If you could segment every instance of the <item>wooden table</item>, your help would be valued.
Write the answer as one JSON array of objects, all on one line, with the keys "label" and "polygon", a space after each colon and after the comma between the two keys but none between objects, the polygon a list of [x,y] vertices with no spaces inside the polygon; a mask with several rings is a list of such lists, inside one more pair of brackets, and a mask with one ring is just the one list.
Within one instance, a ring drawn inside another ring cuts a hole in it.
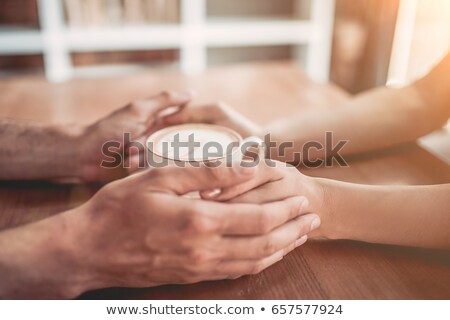
[{"label": "wooden table", "polygon": [[[347,241],[323,241],[315,240],[297,249],[271,268],[257,275],[244,277],[237,280],[208,282],[184,286],[166,286],[144,289],[105,289],[85,294],[80,298],[106,299],[284,299],[450,299],[450,252],[445,252],[376,245]],[[202,102],[223,99],[254,120],[265,123],[277,116],[286,116],[307,108],[331,108],[348,99],[348,95],[334,85],[319,85],[310,81],[300,69],[289,63],[260,63],[212,69],[202,76],[191,77],[181,76],[173,72],[156,71],[97,79],[80,79],[61,84],[48,84],[40,77],[24,77],[0,81],[0,116],[49,122],[90,122],[134,99],[147,96],[166,88],[180,89],[192,88],[201,93],[198,100]],[[450,182],[450,167],[416,145],[412,144],[350,159],[350,166],[345,168],[325,168],[305,170],[306,174],[328,177],[347,181],[372,184],[433,184]],[[41,182],[1,182],[0,187],[0,230],[44,218],[85,202],[97,189],[83,185],[58,185]]]}]

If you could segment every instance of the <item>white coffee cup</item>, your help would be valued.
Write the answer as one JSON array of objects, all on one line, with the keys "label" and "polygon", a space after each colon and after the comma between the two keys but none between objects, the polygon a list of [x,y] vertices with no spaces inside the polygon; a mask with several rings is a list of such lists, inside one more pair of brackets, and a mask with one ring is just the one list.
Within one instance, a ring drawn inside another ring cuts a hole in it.
[{"label": "white coffee cup", "polygon": [[252,136],[244,139],[235,131],[222,126],[209,124],[193,124],[186,124],[171,126],[157,131],[147,138],[147,147],[149,152],[149,156],[156,166],[160,165],[172,165],[174,164],[183,165],[187,162],[206,162],[226,159],[234,162],[243,160],[244,155],[249,147],[258,146],[258,159],[264,159],[264,143],[260,138]]},{"label": "white coffee cup", "polygon": [[[265,152],[263,140],[257,137],[252,136],[244,139],[235,131],[222,126],[209,124],[199,124],[191,123],[167,127],[155,132],[148,137],[146,145],[148,150],[148,163],[150,167],[175,166],[183,167],[187,165],[203,162],[204,163],[214,161],[226,161],[229,163],[234,163],[239,162],[242,166],[248,148],[257,146],[258,150],[258,161],[264,160]],[[190,192],[188,197],[198,197],[198,192]],[[248,161],[246,165],[251,165],[251,161]],[[181,145],[186,145],[183,150]]]}]

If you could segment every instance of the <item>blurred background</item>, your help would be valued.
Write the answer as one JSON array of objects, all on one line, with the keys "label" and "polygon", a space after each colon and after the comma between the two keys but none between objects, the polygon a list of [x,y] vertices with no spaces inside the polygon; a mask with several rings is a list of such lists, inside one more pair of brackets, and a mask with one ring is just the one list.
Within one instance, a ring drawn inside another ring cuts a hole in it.
[{"label": "blurred background", "polygon": [[448,50],[450,42],[450,0],[302,0],[125,0],[0,0],[0,77],[28,73],[44,73],[49,81],[60,82],[74,77],[101,76],[119,72],[129,72],[139,68],[167,68],[189,73],[197,73],[211,66],[250,61],[273,60],[294,60],[304,67],[310,76],[319,81],[331,80],[353,94],[378,85],[405,83],[423,74]]},{"label": "blurred background", "polygon": [[[189,74],[197,74],[213,66],[258,61],[294,61],[304,68],[308,76],[319,82],[332,81],[350,93],[356,93],[381,85],[397,86],[406,84],[427,72],[450,49],[450,0],[197,0],[0,0],[0,80],[30,74],[44,76],[49,82],[64,82],[74,78],[109,76],[113,74],[130,73],[146,68],[174,70]],[[438,150],[437,154],[450,162],[450,130],[448,126],[418,141],[429,150]]]}]

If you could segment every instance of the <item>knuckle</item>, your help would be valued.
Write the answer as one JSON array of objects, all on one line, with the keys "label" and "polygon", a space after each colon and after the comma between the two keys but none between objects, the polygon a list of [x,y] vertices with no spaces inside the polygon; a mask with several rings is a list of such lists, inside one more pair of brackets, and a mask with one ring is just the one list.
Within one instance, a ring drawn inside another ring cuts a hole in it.
[{"label": "knuckle", "polygon": [[187,216],[186,228],[185,229],[187,234],[191,235],[207,233],[210,229],[210,223],[208,218],[202,211],[199,206],[194,206],[194,208],[190,210]]},{"label": "knuckle", "polygon": [[106,185],[101,188],[96,196],[97,197],[102,199],[102,201],[108,201],[105,203],[123,203],[123,199],[127,197],[129,195],[127,191],[123,192],[118,192],[117,185],[117,184],[113,182]]},{"label": "knuckle", "polygon": [[185,283],[191,283],[196,282],[187,280],[190,279],[197,278],[199,275],[198,266],[190,262],[189,257],[187,257],[186,259],[186,263],[187,262],[183,268],[183,271],[184,277],[188,282]]},{"label": "knuckle", "polygon": [[229,174],[225,168],[224,166],[219,166],[215,167],[211,167],[207,169],[210,175],[211,179],[216,182],[224,181],[224,179],[226,179]]},{"label": "knuckle", "polygon": [[302,203],[296,199],[295,200],[295,201],[290,200],[289,204],[286,209],[287,211],[287,212],[291,218],[295,217],[299,215],[301,211]]},{"label": "knuckle", "polygon": [[128,111],[132,113],[139,113],[142,102],[138,100],[137,100],[130,102],[127,106]]},{"label": "knuckle", "polygon": [[116,192],[115,193],[116,188],[116,184],[114,183],[111,183],[107,184],[100,189],[98,193],[99,195],[110,194],[115,194]]},{"label": "knuckle", "polygon": [[166,90],[162,91],[159,95],[160,99],[164,101],[169,101],[173,99],[174,95],[175,94],[171,91]]},{"label": "knuckle", "polygon": [[310,228],[310,223],[308,218],[304,216],[299,216],[301,217],[296,218],[297,225],[297,229],[299,233],[299,235],[303,235],[307,233],[309,233],[308,232]]},{"label": "knuckle", "polygon": [[158,202],[160,202],[160,198],[158,194],[153,192],[152,192],[145,194],[145,201],[148,205],[150,207],[154,207],[158,206]]},{"label": "knuckle", "polygon": [[189,259],[192,265],[195,266],[201,266],[205,264],[211,260],[212,259],[212,255],[206,250],[202,249],[196,249],[198,248],[191,250],[189,254]]},{"label": "knuckle", "polygon": [[263,245],[262,248],[262,255],[265,256],[269,256],[275,252],[276,250],[276,244],[272,236],[266,236],[264,239]]},{"label": "knuckle", "polygon": [[309,221],[309,216],[307,215],[302,215],[297,217],[296,217],[294,221],[297,223],[297,229],[300,231],[305,231],[309,229],[309,224],[306,222]]},{"label": "knuckle", "polygon": [[147,183],[150,182],[149,184],[153,187],[155,187],[159,186],[159,187],[168,185],[171,181],[171,177],[170,172],[171,171],[166,168],[149,168],[145,174],[145,179]]},{"label": "knuckle", "polygon": [[258,227],[261,233],[267,233],[272,230],[271,219],[271,212],[264,207],[263,205],[261,208],[261,212],[260,217],[258,223]]},{"label": "knuckle", "polygon": [[156,254],[158,255],[150,255],[149,257],[148,264],[147,262],[148,267],[152,269],[159,268],[164,264],[163,260],[161,256],[161,255]]},{"label": "knuckle", "polygon": [[168,172],[164,172],[164,171],[168,171],[164,169],[166,168],[152,168],[147,170],[147,178],[150,180],[157,180],[164,176],[168,177],[167,176]]}]

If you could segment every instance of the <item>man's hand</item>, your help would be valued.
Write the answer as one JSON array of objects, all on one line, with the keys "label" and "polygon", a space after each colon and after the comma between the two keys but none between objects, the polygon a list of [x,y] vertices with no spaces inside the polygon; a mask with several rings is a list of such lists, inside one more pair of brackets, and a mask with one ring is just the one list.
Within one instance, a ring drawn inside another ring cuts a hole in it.
[{"label": "man's hand", "polygon": [[3,276],[1,293],[5,296],[73,297],[88,290],[106,287],[146,287],[172,283],[192,283],[207,280],[238,278],[243,275],[257,273],[282,259],[284,255],[306,241],[306,236],[313,228],[317,215],[308,213],[306,197],[288,197],[280,201],[269,201],[263,204],[229,204],[180,196],[192,191],[219,188],[228,188],[254,178],[255,168],[228,168],[224,165],[213,168],[204,165],[199,168],[185,168],[169,167],[148,170],[108,184],[83,206],[48,219],[14,230],[0,233],[0,270]]},{"label": "man's hand", "polygon": [[162,120],[165,125],[173,125],[187,123],[206,123],[220,125],[233,129],[245,138],[251,136],[263,136],[263,129],[239,113],[223,102],[218,102],[213,104],[198,106],[194,106],[185,108],[178,113],[164,117]]},{"label": "man's hand", "polygon": [[[80,137],[79,152],[80,176],[83,181],[110,181],[117,177],[123,176],[123,166],[117,170],[101,168],[100,164],[104,158],[102,151],[103,144],[109,141],[116,141],[122,143],[125,133],[129,134],[130,138],[134,141],[138,141],[145,145],[145,138],[158,128],[158,116],[162,111],[171,107],[177,108],[176,112],[182,110],[192,98],[192,94],[188,92],[164,92],[147,99],[135,101],[105,117],[84,129]],[[121,146],[126,150],[127,146]],[[125,150],[114,150],[120,152]],[[128,159],[118,159],[124,161]]]},{"label": "man's hand", "polygon": [[172,283],[190,283],[208,280],[234,278],[259,272],[281,259],[286,254],[306,240],[305,235],[311,231],[311,225],[318,215],[305,214],[306,199],[302,197],[288,197],[281,201],[269,201],[264,204],[226,204],[184,197],[187,192],[216,188],[227,188],[251,179],[255,172],[254,168],[228,168],[224,165],[214,168],[203,166],[182,168],[172,167],[148,170],[120,181],[114,182],[104,188],[85,206],[84,220],[90,231],[80,240],[84,251],[80,260],[93,262],[90,268],[96,271],[98,278],[107,280],[101,286],[126,286],[141,287]]}]

